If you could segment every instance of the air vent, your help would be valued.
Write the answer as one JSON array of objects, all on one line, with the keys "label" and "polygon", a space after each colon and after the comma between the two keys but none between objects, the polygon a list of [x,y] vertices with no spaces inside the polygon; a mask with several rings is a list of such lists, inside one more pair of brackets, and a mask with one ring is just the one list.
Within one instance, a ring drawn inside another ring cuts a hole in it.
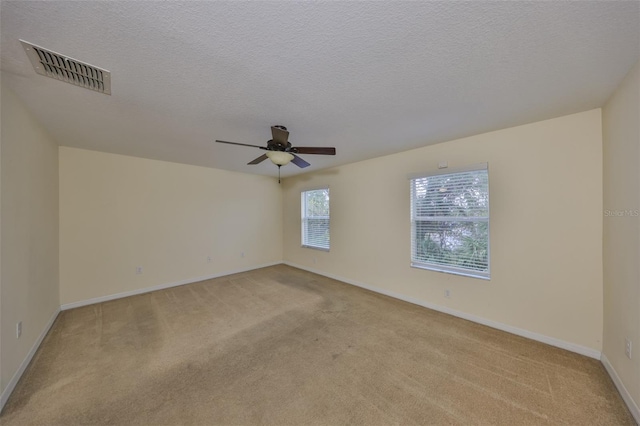
[{"label": "air vent", "polygon": [[20,41],[36,72],[41,75],[49,77],[91,90],[110,95],[111,94],[110,73],[109,71],[82,62],[32,44],[21,39]]}]

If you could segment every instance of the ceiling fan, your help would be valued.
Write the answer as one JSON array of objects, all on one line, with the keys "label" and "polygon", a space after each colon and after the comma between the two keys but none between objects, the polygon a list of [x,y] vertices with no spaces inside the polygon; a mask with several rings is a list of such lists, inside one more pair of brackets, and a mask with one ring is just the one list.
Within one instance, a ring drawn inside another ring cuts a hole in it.
[{"label": "ceiling fan", "polygon": [[279,125],[271,126],[272,139],[268,141],[266,147],[262,146],[233,142],[218,140],[215,142],[243,146],[255,147],[267,151],[266,153],[248,163],[248,165],[252,165],[260,163],[268,158],[277,166],[280,172],[280,167],[291,162],[301,168],[309,167],[310,164],[295,154],[308,154],[335,155],[336,151],[335,147],[294,147],[288,140],[289,132],[286,127]]}]

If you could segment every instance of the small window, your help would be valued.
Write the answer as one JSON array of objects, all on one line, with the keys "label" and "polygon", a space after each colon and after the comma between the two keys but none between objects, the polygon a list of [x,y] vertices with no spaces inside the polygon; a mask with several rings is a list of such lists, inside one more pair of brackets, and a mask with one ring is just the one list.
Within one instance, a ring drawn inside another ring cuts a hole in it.
[{"label": "small window", "polygon": [[312,248],[327,250],[330,248],[330,213],[329,188],[301,192],[302,215],[302,246]]},{"label": "small window", "polygon": [[487,165],[483,165],[458,172],[444,171],[444,173],[411,177],[411,266],[415,267],[488,279],[490,277],[489,260],[489,186]]}]

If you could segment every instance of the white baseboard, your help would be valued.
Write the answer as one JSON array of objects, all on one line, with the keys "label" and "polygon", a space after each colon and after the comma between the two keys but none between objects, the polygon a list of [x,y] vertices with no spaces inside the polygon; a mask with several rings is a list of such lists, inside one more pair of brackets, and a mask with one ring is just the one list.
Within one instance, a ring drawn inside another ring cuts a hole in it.
[{"label": "white baseboard", "polygon": [[41,333],[32,346],[27,355],[5,388],[0,396],[0,412],[1,412],[18,382],[34,356],[40,345],[46,336],[61,310],[58,307],[51,317]]},{"label": "white baseboard", "polygon": [[285,261],[284,264],[324,276],[350,284],[378,293],[444,313],[484,325],[513,334],[524,337],[576,353],[600,360],[601,352],[597,350],[555,338],[487,319],[439,305],[414,298],[409,296],[373,286],[349,279],[290,262]]},{"label": "white baseboard", "polygon": [[227,271],[210,275],[191,278],[174,282],[156,285],[156,286],[149,287],[93,298],[61,305],[61,310],[67,310],[75,308],[132,296],[184,285],[221,277],[234,274],[262,268],[276,265],[282,263],[281,261],[277,261],[234,270]]},{"label": "white baseboard", "polygon": [[633,416],[637,424],[640,424],[640,409],[637,403],[633,399],[621,380],[616,371],[610,363],[608,359],[604,353],[603,353],[601,357],[601,361],[622,397]]}]

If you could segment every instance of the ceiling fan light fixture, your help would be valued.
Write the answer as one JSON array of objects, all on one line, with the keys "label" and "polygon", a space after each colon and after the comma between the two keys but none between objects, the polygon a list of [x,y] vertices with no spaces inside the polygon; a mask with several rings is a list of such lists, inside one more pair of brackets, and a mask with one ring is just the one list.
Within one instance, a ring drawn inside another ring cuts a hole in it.
[{"label": "ceiling fan light fixture", "polygon": [[287,152],[277,151],[268,151],[266,154],[269,159],[276,165],[281,166],[286,165],[294,159],[293,155]]}]

